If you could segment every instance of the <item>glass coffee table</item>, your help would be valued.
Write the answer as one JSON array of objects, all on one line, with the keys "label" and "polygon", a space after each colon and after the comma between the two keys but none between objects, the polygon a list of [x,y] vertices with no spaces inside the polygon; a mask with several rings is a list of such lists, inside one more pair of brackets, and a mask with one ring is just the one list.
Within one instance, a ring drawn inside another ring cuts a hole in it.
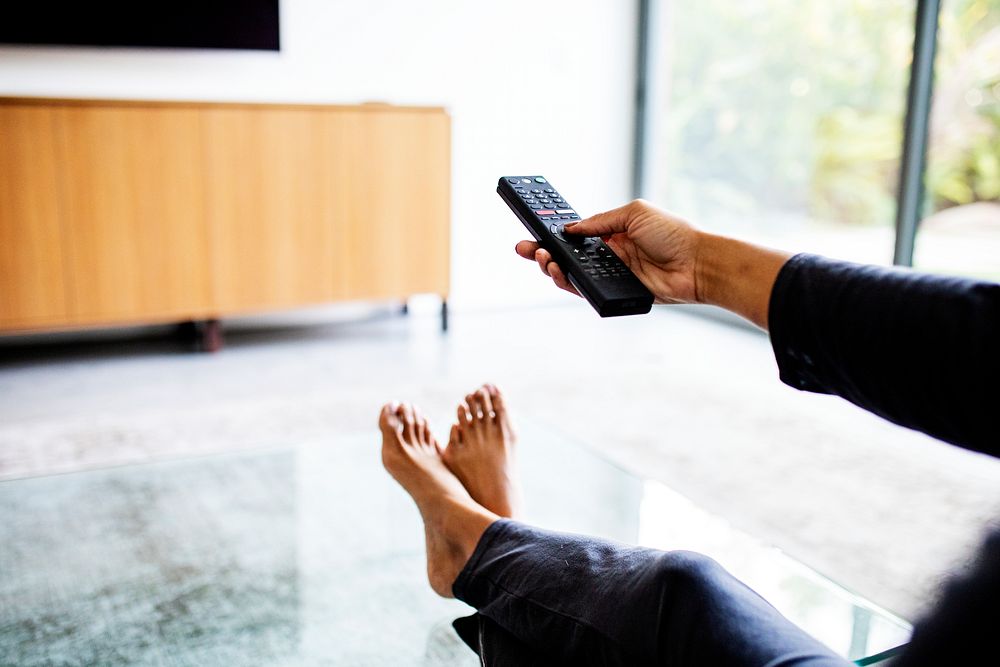
[{"label": "glass coffee table", "polygon": [[[280,448],[0,482],[0,663],[23,665],[478,665],[477,657],[455,637],[449,621],[470,611],[463,603],[437,598],[425,582],[422,528],[414,504],[381,468],[378,433],[372,432]],[[905,622],[869,604],[787,556],[741,532],[658,483],[636,478],[539,423],[521,424],[520,465],[530,523],[664,548],[686,548],[708,553],[772,602],[780,611],[841,654],[854,659],[905,643],[911,630]]]}]

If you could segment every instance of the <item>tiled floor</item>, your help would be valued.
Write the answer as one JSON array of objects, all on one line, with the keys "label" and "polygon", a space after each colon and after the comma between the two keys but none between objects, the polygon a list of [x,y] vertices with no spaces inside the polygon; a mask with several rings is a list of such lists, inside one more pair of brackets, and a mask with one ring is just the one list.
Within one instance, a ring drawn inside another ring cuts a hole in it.
[{"label": "tiled floor", "polygon": [[885,423],[835,398],[798,393],[778,383],[766,336],[680,311],[660,308],[648,317],[601,320],[581,306],[472,312],[455,314],[449,334],[441,336],[435,314],[417,312],[404,319],[386,311],[324,310],[232,325],[226,350],[216,355],[186,354],[170,340],[135,338],[25,346],[10,340],[0,343],[0,476],[12,477],[261,446],[368,431],[376,454],[375,416],[380,403],[393,398],[415,400],[431,416],[439,434],[445,435],[456,399],[487,379],[505,388],[516,411],[590,445],[626,467],[664,481],[699,504],[772,543],[879,604],[910,618],[934,591],[940,573],[964,559],[985,522],[1000,515],[1000,462],[959,451]]}]

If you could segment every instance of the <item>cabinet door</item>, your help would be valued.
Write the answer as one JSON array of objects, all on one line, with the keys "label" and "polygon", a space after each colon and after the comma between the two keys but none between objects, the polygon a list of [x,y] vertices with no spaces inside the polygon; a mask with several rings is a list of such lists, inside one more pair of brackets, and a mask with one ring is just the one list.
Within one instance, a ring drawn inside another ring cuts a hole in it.
[{"label": "cabinet door", "polygon": [[204,222],[204,185],[199,112],[185,108],[83,106],[65,107],[55,112],[61,133],[60,148],[68,254],[68,278],[74,322],[83,324],[178,319],[202,316],[211,312],[206,233]]},{"label": "cabinet door", "polygon": [[41,106],[0,106],[0,329],[30,328],[64,320],[68,313],[65,284],[56,169],[56,151],[53,139],[54,119],[52,110]]},{"label": "cabinet door", "polygon": [[349,295],[343,278],[344,228],[343,164],[338,158],[337,136],[349,131],[350,117],[339,124],[333,113],[315,109],[271,109],[253,107],[212,109],[205,112],[204,136],[209,183],[206,208],[211,235],[213,281],[217,303],[223,312],[242,311],[320,303]]},{"label": "cabinet door", "polygon": [[352,194],[356,206],[351,212],[349,267],[351,281],[356,298],[390,298],[425,292],[447,296],[449,288],[450,258],[450,127],[448,115],[439,110],[384,109],[364,111],[358,140],[347,144],[356,153],[349,157],[357,183]]}]

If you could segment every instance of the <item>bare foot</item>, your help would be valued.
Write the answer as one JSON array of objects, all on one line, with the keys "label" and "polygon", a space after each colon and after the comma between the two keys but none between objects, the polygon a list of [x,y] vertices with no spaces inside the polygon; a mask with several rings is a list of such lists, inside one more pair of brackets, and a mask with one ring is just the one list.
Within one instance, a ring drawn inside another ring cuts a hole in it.
[{"label": "bare foot", "polygon": [[385,468],[414,499],[424,521],[428,579],[433,590],[443,597],[453,597],[452,585],[473,552],[485,529],[499,517],[476,503],[442,459],[441,448],[431,433],[426,421],[411,405],[393,403],[383,406],[378,420],[383,439],[382,458]]},{"label": "bare foot", "polygon": [[458,406],[458,423],[452,426],[448,445],[443,454],[443,461],[461,481],[473,499],[489,510],[501,516],[510,518],[519,513],[521,501],[519,489],[514,480],[514,451],[516,436],[511,425],[503,395],[493,384],[487,384],[465,397],[465,402]]}]

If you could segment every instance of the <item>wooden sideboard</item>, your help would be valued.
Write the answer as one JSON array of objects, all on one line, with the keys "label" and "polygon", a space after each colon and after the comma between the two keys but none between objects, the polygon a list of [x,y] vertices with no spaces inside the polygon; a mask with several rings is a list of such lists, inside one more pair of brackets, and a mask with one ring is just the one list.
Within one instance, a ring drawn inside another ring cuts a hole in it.
[{"label": "wooden sideboard", "polygon": [[443,109],[380,105],[341,106],[0,98],[0,333],[178,321],[215,321],[224,316],[345,300],[403,299],[418,292],[448,296],[450,256],[450,119]]}]

